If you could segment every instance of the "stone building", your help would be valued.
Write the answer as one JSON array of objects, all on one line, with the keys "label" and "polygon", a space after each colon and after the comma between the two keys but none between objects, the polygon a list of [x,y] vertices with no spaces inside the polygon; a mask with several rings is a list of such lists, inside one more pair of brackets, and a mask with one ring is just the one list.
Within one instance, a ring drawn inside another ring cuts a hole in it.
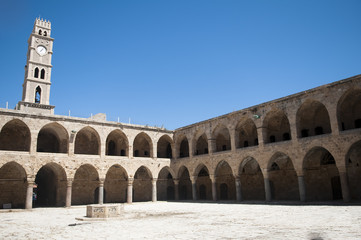
[{"label": "stone building", "polygon": [[50,105],[51,63],[53,41],[50,22],[37,18],[29,40],[22,99],[14,110],[0,109],[0,207],[29,208],[36,206],[66,206],[95,203],[170,200],[223,200],[280,201],[284,200],[301,201],[323,201],[342,200],[346,202],[361,200],[361,83],[361,75],[356,76],[218,117],[170,131],[166,129],[107,121],[105,114],[98,114],[88,119],[74,117],[54,115],[54,106]]}]

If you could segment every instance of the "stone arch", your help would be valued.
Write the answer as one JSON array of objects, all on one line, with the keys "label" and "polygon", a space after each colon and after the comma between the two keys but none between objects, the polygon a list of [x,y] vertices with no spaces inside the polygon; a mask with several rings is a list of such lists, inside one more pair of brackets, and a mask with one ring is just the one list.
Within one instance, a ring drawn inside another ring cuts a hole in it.
[{"label": "stone arch", "polygon": [[18,119],[14,119],[6,123],[2,128],[0,134],[0,150],[17,151],[26,151],[28,152],[30,150],[31,136],[30,130],[28,126],[22,121]]},{"label": "stone arch", "polygon": [[222,200],[236,200],[236,193],[235,180],[234,175],[232,169],[228,163],[229,162],[227,162],[223,160],[218,163],[216,168],[215,171],[216,182],[217,194],[217,199]]},{"label": "stone arch", "polygon": [[277,200],[299,200],[298,178],[292,162],[290,158],[286,154],[278,152],[273,155],[268,163],[268,169],[267,167],[270,182],[272,199]]},{"label": "stone arch", "polygon": [[340,131],[358,128],[361,128],[361,89],[352,89],[343,94],[343,95],[340,99],[337,106],[337,114],[339,126]]},{"label": "stone arch", "polygon": [[267,143],[277,142],[290,140],[291,138],[291,134],[289,121],[286,115],[282,110],[278,109],[274,109],[268,113],[267,114],[263,122],[264,136],[264,142]]},{"label": "stone arch", "polygon": [[320,201],[337,200],[342,199],[342,193],[339,173],[336,164],[335,159],[329,151],[322,147],[314,147],[308,151],[304,158],[303,163],[303,169],[305,185],[306,193],[306,200],[311,201]]},{"label": "stone arch", "polygon": [[94,128],[90,127],[84,127],[76,134],[75,143],[75,151],[74,149],[75,154],[99,155],[100,153],[100,138],[98,133]]},{"label": "stone arch", "polygon": [[217,152],[231,150],[231,143],[229,130],[226,126],[222,125],[218,125],[214,130],[212,135],[215,140],[215,152]]},{"label": "stone arch", "polygon": [[241,189],[242,197],[245,200],[265,200],[265,196],[264,179],[262,172],[258,163],[253,157],[246,157],[241,163],[239,169],[239,173],[241,185]]},{"label": "stone arch", "polygon": [[296,116],[297,120],[297,133],[299,138],[307,137],[312,136],[331,133],[331,128],[329,115],[327,110],[325,106],[321,102],[314,100],[308,99],[302,104],[298,110]]},{"label": "stone arch", "polygon": [[192,184],[190,179],[190,175],[188,170],[187,167],[183,166],[181,167],[180,167],[178,172],[179,186],[179,199],[182,200],[188,200],[192,199]]},{"label": "stone arch", "polygon": [[27,174],[24,168],[16,162],[12,161],[1,166],[0,171],[0,208],[2,208],[4,203],[5,204],[11,203],[11,208],[24,208],[25,204],[27,184]]},{"label": "stone arch", "polygon": [[160,200],[175,200],[175,189],[172,172],[170,168],[166,166],[162,168],[158,175],[157,184],[157,198]]},{"label": "stone arch", "polygon": [[89,164],[82,165],[76,170],[72,187],[72,205],[78,205],[91,204],[98,203],[96,198],[96,190],[99,186],[99,176],[98,172],[94,166]]},{"label": "stone arch", "polygon": [[179,153],[178,151],[179,155],[178,154],[179,158],[182,158],[189,157],[189,143],[188,138],[184,135],[179,138]]},{"label": "stone arch", "polygon": [[117,129],[111,132],[107,137],[106,142],[106,155],[117,156],[129,156],[129,144],[127,136],[121,131],[121,130]]},{"label": "stone arch", "polygon": [[257,146],[258,144],[258,138],[257,129],[255,124],[253,120],[252,120],[248,118],[242,120],[237,124],[236,129],[236,135],[235,140],[236,138],[236,144],[237,148],[240,148],[252,146]]},{"label": "stone arch", "polygon": [[149,136],[149,135],[143,132],[140,132],[135,138],[133,143],[134,157],[153,157],[153,147],[152,140]]},{"label": "stone arch", "polygon": [[157,145],[157,157],[160,158],[172,158],[172,153],[173,143],[171,138],[167,135],[164,135],[160,138],[159,139]]},{"label": "stone arch", "polygon": [[126,202],[127,198],[127,197],[128,175],[126,171],[122,166],[118,164],[114,164],[107,171],[104,183],[104,189],[107,194],[105,199],[104,200],[105,203],[122,203]]},{"label": "stone arch", "polygon": [[37,196],[34,202],[34,206],[39,207],[39,206],[43,207],[47,207],[51,206],[54,207],[65,206],[67,185],[67,177],[64,168],[56,163],[52,162],[53,163],[48,163],[39,169],[36,175],[35,182],[36,188],[32,189]]},{"label": "stone arch", "polygon": [[152,174],[150,170],[146,167],[142,166],[137,169],[137,170],[134,175],[133,189],[134,193],[133,195],[134,201],[135,202],[147,201],[151,201],[152,199]]},{"label": "stone arch", "polygon": [[351,200],[355,200],[360,201],[361,199],[361,145],[361,141],[358,141],[351,145],[346,155],[346,160],[345,158],[347,169],[347,173],[350,192],[350,196]]},{"label": "stone arch", "polygon": [[69,136],[68,133],[64,127],[58,123],[54,122],[48,124],[43,127],[42,128],[39,132],[37,140],[37,152],[63,153],[67,153],[68,151]]},{"label": "stone arch", "polygon": [[209,153],[208,138],[205,132],[203,131],[197,131],[197,132],[194,136],[193,141],[194,139],[194,148],[193,146],[194,151],[194,155],[200,155],[207,154]]},{"label": "stone arch", "polygon": [[208,168],[203,164],[200,164],[196,167],[194,177],[195,175],[197,177],[196,181],[197,193],[197,199],[202,200],[212,200],[212,184],[209,174],[210,176]]}]

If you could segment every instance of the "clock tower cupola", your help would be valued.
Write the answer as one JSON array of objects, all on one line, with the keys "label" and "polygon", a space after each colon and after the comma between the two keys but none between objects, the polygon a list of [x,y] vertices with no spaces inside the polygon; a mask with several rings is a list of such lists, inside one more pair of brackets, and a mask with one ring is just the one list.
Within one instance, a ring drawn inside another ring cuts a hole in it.
[{"label": "clock tower cupola", "polygon": [[25,68],[25,74],[24,78],[22,100],[18,104],[18,109],[21,110],[32,113],[36,113],[53,114],[54,106],[51,106],[49,101],[50,97],[51,75],[51,71],[52,67],[51,62],[53,51],[52,52],[54,38],[51,38],[51,22],[38,18],[36,18],[33,29],[28,40],[27,62]]}]

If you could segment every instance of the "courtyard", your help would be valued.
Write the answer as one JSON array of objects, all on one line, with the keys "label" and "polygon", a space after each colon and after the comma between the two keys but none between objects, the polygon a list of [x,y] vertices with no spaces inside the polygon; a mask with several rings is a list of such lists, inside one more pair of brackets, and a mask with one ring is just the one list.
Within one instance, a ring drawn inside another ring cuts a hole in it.
[{"label": "courtyard", "polygon": [[153,202],[143,202],[141,203],[125,204],[123,217],[117,218],[110,218],[105,221],[79,221],[74,218],[84,217],[86,212],[86,206],[73,206],[69,208],[37,208],[30,210],[17,210],[10,211],[1,210],[0,215],[0,239],[357,239],[361,237],[361,206],[331,205],[321,205],[265,204],[244,203],[240,204],[226,203]]}]

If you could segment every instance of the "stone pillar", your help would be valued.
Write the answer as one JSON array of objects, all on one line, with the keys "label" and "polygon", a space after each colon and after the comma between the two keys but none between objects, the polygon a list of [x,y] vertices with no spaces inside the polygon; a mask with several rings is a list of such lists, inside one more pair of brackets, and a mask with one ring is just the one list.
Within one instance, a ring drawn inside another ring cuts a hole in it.
[{"label": "stone pillar", "polygon": [[216,181],[216,177],[213,175],[211,175],[209,176],[212,184],[212,197],[213,201],[217,201],[217,192]]},{"label": "stone pillar", "polygon": [[257,127],[258,142],[260,147],[264,147],[264,142],[265,128],[261,127]]},{"label": "stone pillar", "polygon": [[152,181],[152,202],[156,202],[157,200],[157,178],[153,178]]},{"label": "stone pillar", "polygon": [[65,207],[71,207],[71,203],[72,187],[73,179],[68,179],[67,182],[66,200],[66,204]]},{"label": "stone pillar", "polygon": [[189,142],[188,140],[189,152],[189,158],[191,158],[195,155],[193,151],[194,151],[193,148],[193,143],[192,145],[193,138],[190,138]]},{"label": "stone pillar", "polygon": [[27,183],[27,189],[26,196],[25,209],[32,209],[33,195],[33,189],[34,181],[28,180]]},{"label": "stone pillar", "polygon": [[192,196],[194,201],[198,200],[197,199],[197,188],[196,183],[197,177],[193,176],[194,177],[190,177],[190,179],[192,183]]},{"label": "stone pillar", "polygon": [[298,176],[299,193],[300,197],[300,201],[305,202],[306,200],[306,194],[305,187],[304,176]]},{"label": "stone pillar", "polygon": [[266,169],[264,169],[264,178],[265,192],[266,200],[267,202],[271,201],[272,197],[270,184],[268,170]]},{"label": "stone pillar", "polygon": [[216,152],[216,143],[215,139],[210,138],[209,140],[208,138],[208,142],[209,154],[214,154],[212,153]]},{"label": "stone pillar", "polygon": [[350,197],[348,181],[347,175],[346,171],[339,171],[340,177],[341,186],[342,190],[343,201],[345,202],[349,202],[350,201]]},{"label": "stone pillar", "polygon": [[175,196],[175,200],[179,200],[179,179],[175,179],[173,180],[174,182],[174,186]]},{"label": "stone pillar", "polygon": [[[134,157],[133,146],[132,144],[129,144],[128,153],[129,158],[133,158]],[[134,139],[133,140],[134,142]]]},{"label": "stone pillar", "polygon": [[153,143],[153,146],[152,153],[149,153],[151,158],[158,158],[157,143],[154,139],[152,139]]},{"label": "stone pillar", "polygon": [[230,131],[231,148],[231,151],[236,151],[237,146],[235,145],[237,145],[236,140],[236,132],[235,128],[231,128]]},{"label": "stone pillar", "polygon": [[132,203],[133,195],[133,184],[134,178],[128,178],[127,196],[127,203]]},{"label": "stone pillar", "polygon": [[237,202],[243,201],[242,200],[241,184],[240,177],[238,176],[236,176],[235,179],[236,194],[236,198]]},{"label": "stone pillar", "polygon": [[98,202],[99,204],[103,204],[104,202],[104,180],[100,180],[99,183],[99,197]]}]

